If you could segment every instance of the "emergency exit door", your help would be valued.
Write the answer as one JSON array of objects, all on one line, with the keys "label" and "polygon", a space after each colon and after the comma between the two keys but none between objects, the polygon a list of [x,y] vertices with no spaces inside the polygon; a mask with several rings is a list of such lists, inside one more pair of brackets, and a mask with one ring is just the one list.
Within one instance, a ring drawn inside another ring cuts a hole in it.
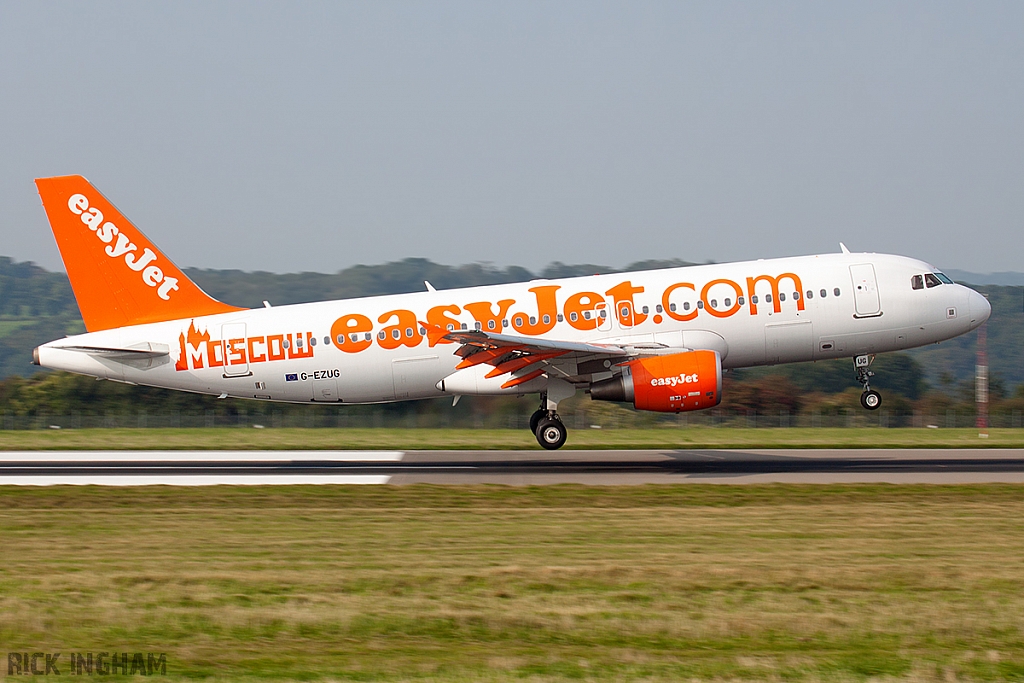
[{"label": "emergency exit door", "polygon": [[861,318],[878,316],[882,314],[878,289],[873,264],[858,264],[849,266],[852,280],[855,306],[855,317]]}]

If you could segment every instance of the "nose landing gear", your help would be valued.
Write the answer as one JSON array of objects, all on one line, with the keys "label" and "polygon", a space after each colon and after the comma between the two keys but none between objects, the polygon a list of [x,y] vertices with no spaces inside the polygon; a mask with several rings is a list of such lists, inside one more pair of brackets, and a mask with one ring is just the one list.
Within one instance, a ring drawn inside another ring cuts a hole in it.
[{"label": "nose landing gear", "polygon": [[874,359],[874,355],[861,355],[854,358],[854,363],[857,375],[857,381],[862,384],[864,391],[861,396],[860,401],[863,407],[868,410],[875,410],[879,408],[881,404],[881,395],[876,391],[870,389],[869,383],[870,377],[876,376],[869,370],[871,363]]}]

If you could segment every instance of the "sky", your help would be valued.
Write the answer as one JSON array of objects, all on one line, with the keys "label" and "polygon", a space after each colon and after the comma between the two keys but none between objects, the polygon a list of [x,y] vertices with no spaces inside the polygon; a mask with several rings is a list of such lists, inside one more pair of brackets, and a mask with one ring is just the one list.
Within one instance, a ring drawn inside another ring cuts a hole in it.
[{"label": "sky", "polygon": [[621,266],[646,258],[727,261],[837,251],[841,240],[852,250],[897,253],[972,272],[1024,271],[1024,3],[1014,2],[556,2],[22,2],[0,2],[0,254],[60,270],[60,259],[32,181],[46,175],[83,174],[179,266],[225,269],[334,272],[349,266],[423,257],[445,264],[484,262],[538,269],[553,261]]}]

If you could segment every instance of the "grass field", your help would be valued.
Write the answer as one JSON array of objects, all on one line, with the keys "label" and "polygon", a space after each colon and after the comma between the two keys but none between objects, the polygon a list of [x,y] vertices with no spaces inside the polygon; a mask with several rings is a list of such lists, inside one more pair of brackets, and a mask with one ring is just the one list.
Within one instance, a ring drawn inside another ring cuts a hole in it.
[{"label": "grass field", "polygon": [[239,680],[655,680],[1003,680],[1024,678],[1024,488],[998,485],[973,487],[878,486],[624,487],[267,487],[168,489],[0,488],[0,647],[9,652],[125,651],[167,653],[168,678]]},{"label": "grass field", "polygon": [[[153,450],[158,449],[178,450],[331,449],[540,449],[534,437],[526,430],[447,429],[388,429],[384,428],[308,429],[293,428],[263,429],[241,428],[155,429],[0,430],[0,450],[97,449]],[[1024,448],[1024,429],[991,429],[989,439],[980,439],[976,429],[795,428],[755,429],[712,427],[571,430],[566,448],[597,449],[640,448]]]}]

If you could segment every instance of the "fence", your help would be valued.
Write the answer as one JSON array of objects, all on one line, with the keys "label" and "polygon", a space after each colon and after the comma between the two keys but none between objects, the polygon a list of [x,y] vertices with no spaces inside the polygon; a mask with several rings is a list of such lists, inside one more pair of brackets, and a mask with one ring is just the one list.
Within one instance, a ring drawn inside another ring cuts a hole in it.
[{"label": "fence", "polygon": [[[527,429],[529,413],[465,414],[442,412],[394,414],[380,413],[359,414],[344,412],[273,412],[266,414],[199,412],[177,412],[156,414],[140,411],[133,413],[38,415],[28,416],[0,413],[0,430],[115,428],[377,428],[458,428]],[[968,428],[975,426],[975,414],[950,411],[942,415],[896,414],[882,409],[874,412],[854,411],[838,414],[791,414],[786,411],[764,414],[713,409],[699,412],[667,415],[621,410],[601,413],[579,410],[561,415],[567,425],[576,429],[599,428],[607,429],[672,427],[775,428],[799,427]],[[1023,427],[1021,410],[1010,413],[991,415],[988,422],[992,428],[1019,428]]]}]

